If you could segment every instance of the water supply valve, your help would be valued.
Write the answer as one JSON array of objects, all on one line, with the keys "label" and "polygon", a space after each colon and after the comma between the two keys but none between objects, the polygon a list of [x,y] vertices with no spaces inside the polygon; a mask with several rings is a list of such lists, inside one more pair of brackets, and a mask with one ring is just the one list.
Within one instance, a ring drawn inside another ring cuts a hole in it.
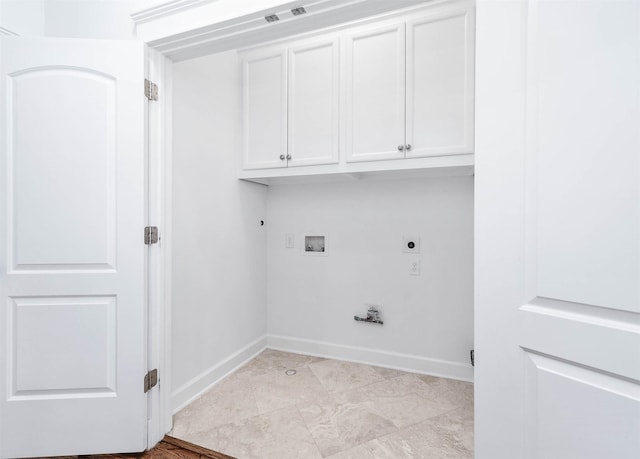
[{"label": "water supply valve", "polygon": [[367,311],[366,317],[354,316],[354,320],[359,321],[378,324],[382,325],[383,323],[380,316],[380,311],[376,305],[370,305]]}]

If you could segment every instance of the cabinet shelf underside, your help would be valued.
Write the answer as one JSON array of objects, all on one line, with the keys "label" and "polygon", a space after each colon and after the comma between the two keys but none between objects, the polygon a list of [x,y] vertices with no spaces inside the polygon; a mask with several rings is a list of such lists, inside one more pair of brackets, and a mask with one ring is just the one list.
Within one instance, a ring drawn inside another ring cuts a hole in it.
[{"label": "cabinet shelf underside", "polygon": [[340,182],[341,181],[403,179],[455,176],[468,176],[474,174],[474,154],[469,154],[460,155],[442,156],[436,157],[355,163],[269,169],[245,170],[240,173],[239,178],[243,180],[269,185]]}]

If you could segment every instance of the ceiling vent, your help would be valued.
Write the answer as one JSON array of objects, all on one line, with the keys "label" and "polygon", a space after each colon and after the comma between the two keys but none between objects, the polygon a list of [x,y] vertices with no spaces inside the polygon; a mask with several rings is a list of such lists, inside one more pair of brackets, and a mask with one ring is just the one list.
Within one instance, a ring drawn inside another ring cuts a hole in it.
[{"label": "ceiling vent", "polygon": [[303,7],[299,7],[291,9],[292,14],[295,16],[301,15],[306,13],[306,9]]}]

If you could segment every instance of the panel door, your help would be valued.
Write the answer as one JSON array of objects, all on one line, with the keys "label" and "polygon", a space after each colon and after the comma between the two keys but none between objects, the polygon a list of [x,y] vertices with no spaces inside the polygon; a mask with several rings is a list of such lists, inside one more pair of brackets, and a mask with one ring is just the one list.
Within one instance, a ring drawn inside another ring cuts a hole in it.
[{"label": "panel door", "polygon": [[473,7],[448,7],[434,15],[407,22],[407,77],[406,128],[407,158],[415,157],[473,153],[474,93],[474,14]]},{"label": "panel door", "polygon": [[640,123],[640,6],[638,2],[522,0],[508,4],[484,0],[477,3],[477,75],[475,324],[476,350],[476,457],[480,459],[521,458],[558,459],[640,458],[640,140],[638,127]]},{"label": "panel door", "polygon": [[279,167],[286,167],[287,145],[287,75],[286,50],[278,49],[255,52],[242,58],[243,76],[243,169],[257,169]]},{"label": "panel door", "polygon": [[289,73],[288,78],[288,152],[291,158],[288,162],[288,166],[300,166],[338,163],[339,157],[339,49],[337,37],[310,44],[307,44],[289,49],[288,56]]},{"label": "panel door", "polygon": [[394,23],[388,25],[364,28],[345,36],[345,104],[344,123],[346,160],[350,162],[404,158],[405,94],[405,23]]},{"label": "panel door", "polygon": [[146,444],[146,397],[142,390],[146,364],[145,251],[142,234],[145,221],[145,148],[144,47],[141,43],[55,39],[3,38],[0,42],[2,58],[0,73],[0,159],[1,205],[0,274],[0,457],[28,457],[145,450]]}]

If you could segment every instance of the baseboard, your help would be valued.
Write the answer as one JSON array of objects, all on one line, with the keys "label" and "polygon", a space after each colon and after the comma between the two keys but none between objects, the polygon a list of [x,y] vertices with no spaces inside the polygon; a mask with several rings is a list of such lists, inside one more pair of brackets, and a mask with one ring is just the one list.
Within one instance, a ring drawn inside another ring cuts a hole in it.
[{"label": "baseboard", "polygon": [[265,335],[252,342],[229,356],[214,366],[189,381],[185,384],[173,391],[171,398],[172,413],[174,414],[179,411],[226,376],[231,373],[261,352],[266,348],[267,338]]},{"label": "baseboard", "polygon": [[474,372],[472,365],[449,361],[429,358],[413,355],[359,347],[341,345],[325,342],[275,335],[267,335],[267,347],[271,349],[335,359],[361,363],[412,372],[472,382]]},{"label": "baseboard", "polygon": [[175,414],[222,379],[253,358],[266,348],[288,352],[310,355],[367,364],[417,373],[467,381],[473,381],[473,368],[470,364],[434,359],[413,355],[359,347],[342,345],[298,338],[274,335],[265,335],[250,343],[209,369],[194,378],[174,391],[171,396],[172,413]]}]

